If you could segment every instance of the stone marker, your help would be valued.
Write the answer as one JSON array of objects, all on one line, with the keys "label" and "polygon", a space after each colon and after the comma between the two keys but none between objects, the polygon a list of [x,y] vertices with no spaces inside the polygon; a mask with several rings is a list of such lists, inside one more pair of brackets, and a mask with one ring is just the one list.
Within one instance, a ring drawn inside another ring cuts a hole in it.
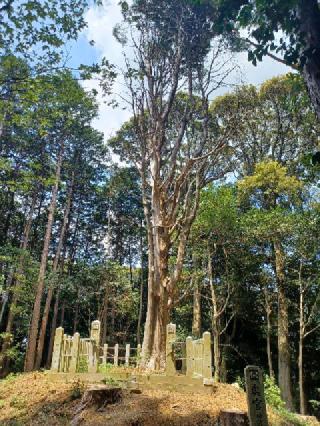
[{"label": "stone marker", "polygon": [[171,323],[167,325],[166,336],[166,375],[175,375],[176,373],[175,362],[174,357],[173,344],[176,340],[176,325]]},{"label": "stone marker", "polygon": [[59,372],[60,371],[61,357],[63,345],[64,331],[63,327],[58,327],[55,332],[54,345],[52,358],[51,371],[55,372]]},{"label": "stone marker", "polygon": [[250,426],[268,426],[268,421],[267,416],[265,399],[264,392],[263,377],[262,372],[260,368],[255,366],[247,366],[244,371],[245,376],[246,388],[248,411]]},{"label": "stone marker", "polygon": [[100,327],[101,329],[100,321],[98,320],[96,320],[91,323],[91,329],[90,338],[96,342],[96,345],[99,345],[100,341]]}]

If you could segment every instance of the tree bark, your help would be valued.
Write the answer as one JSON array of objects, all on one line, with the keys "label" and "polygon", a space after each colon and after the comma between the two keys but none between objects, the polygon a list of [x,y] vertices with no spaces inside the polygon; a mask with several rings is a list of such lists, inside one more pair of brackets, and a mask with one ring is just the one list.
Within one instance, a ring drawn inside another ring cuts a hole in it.
[{"label": "tree bark", "polygon": [[42,295],[43,297],[44,282],[46,270],[49,247],[56,204],[58,189],[60,181],[61,169],[63,157],[63,144],[61,144],[57,161],[55,177],[55,182],[52,189],[51,201],[50,203],[48,217],[43,249],[42,253],[39,273],[36,294],[32,315],[25,361],[25,371],[32,371],[34,368],[36,352],[37,339],[40,316]]},{"label": "tree bark", "polygon": [[47,368],[50,368],[51,364],[53,350],[55,333],[57,323],[59,306],[60,298],[60,288],[58,287],[55,300],[53,312],[52,322],[50,332],[50,338],[48,347],[48,351],[46,365]]},{"label": "tree bark", "polygon": [[201,330],[201,293],[200,286],[199,271],[199,267],[198,260],[194,254],[193,257],[193,310],[193,314],[192,333],[195,337],[200,338]]},{"label": "tree bark", "polygon": [[143,298],[144,280],[143,253],[143,245],[142,222],[141,220],[140,229],[140,260],[141,266],[140,275],[140,279],[139,300],[139,310],[138,314],[137,333],[137,345],[141,344],[141,328],[143,309]]},{"label": "tree bark", "polygon": [[274,243],[275,264],[278,292],[278,378],[282,399],[285,401],[287,409],[293,410],[293,404],[291,382],[290,354],[289,333],[288,303],[285,284],[285,272],[284,255],[282,246],[279,240],[275,240]]},{"label": "tree bark", "polygon": [[298,9],[298,14],[300,18],[300,30],[303,35],[305,43],[304,49],[309,52],[309,54],[302,69],[303,76],[307,86],[310,98],[318,117],[320,120],[320,8],[317,0],[303,0]]},{"label": "tree bark", "polygon": [[271,343],[272,327],[271,320],[271,316],[272,310],[270,304],[267,286],[265,285],[264,284],[263,288],[265,303],[266,318],[267,332],[266,340],[267,346],[267,352],[268,362],[269,376],[274,379],[274,374],[272,358]]},{"label": "tree bark", "polygon": [[212,326],[214,349],[214,381],[219,382],[221,378],[221,369],[220,371],[221,363],[220,340],[220,331],[218,310],[217,299],[213,281],[212,256],[211,250],[208,247],[208,275],[210,287],[211,294],[212,308]]},{"label": "tree bark", "polygon": [[[19,264],[17,274],[16,281],[14,285],[12,298],[8,315],[6,327],[5,331],[7,335],[7,338],[5,338],[1,349],[1,352],[4,357],[2,363],[2,368],[1,375],[5,376],[9,373],[10,360],[4,355],[9,348],[11,343],[11,337],[13,329],[14,322],[16,314],[16,307],[18,303],[18,291],[20,284],[20,276],[23,272],[23,254],[19,260]],[[29,240],[34,212],[38,195],[38,191],[35,191],[32,198],[31,205],[29,211],[27,220],[25,224],[23,235],[20,247],[23,251],[27,251]]]},{"label": "tree bark", "polygon": [[306,406],[306,401],[304,389],[303,353],[304,339],[305,335],[305,331],[304,298],[304,293],[305,291],[302,279],[302,262],[300,262],[299,275],[299,318],[299,352],[298,359],[299,381],[299,390],[300,410],[300,414],[304,415],[307,413]]},{"label": "tree bark", "polygon": [[[56,274],[65,238],[65,234],[67,229],[72,201],[73,189],[74,186],[75,174],[73,170],[71,180],[67,196],[65,209],[63,218],[63,222],[61,227],[60,234],[52,269],[53,274]],[[35,369],[39,369],[41,365],[45,338],[46,332],[50,309],[52,299],[54,290],[54,286],[50,285],[47,295],[46,300],[45,306],[42,318],[40,330],[38,340],[36,357],[35,364]]]}]

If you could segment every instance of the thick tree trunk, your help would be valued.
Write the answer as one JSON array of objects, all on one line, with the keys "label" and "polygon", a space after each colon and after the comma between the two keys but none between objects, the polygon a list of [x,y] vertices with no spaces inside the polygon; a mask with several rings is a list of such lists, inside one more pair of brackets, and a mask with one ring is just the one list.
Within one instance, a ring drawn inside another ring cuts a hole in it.
[{"label": "thick tree trunk", "polygon": [[198,260],[195,255],[193,258],[193,312],[192,333],[195,337],[199,338],[201,333],[201,296],[200,283],[198,266]]},{"label": "thick tree trunk", "polygon": [[31,322],[27,348],[25,362],[25,371],[32,371],[34,368],[36,352],[37,339],[40,316],[42,295],[43,297],[44,282],[46,270],[49,247],[56,204],[58,190],[60,179],[63,154],[63,145],[61,145],[56,166],[55,183],[52,189],[51,201],[50,203],[48,217],[43,249],[42,253],[37,287]]},{"label": "thick tree trunk", "polygon": [[[75,175],[73,171],[67,196],[65,210],[58,243],[52,269],[53,274],[56,274],[65,238],[65,234],[66,232],[69,219],[69,215],[71,207]],[[50,309],[52,299],[53,295],[54,289],[53,285],[50,285],[47,295],[46,300],[45,306],[42,318],[40,330],[38,340],[36,358],[35,365],[35,369],[39,369],[41,365],[45,338]]]},{"label": "thick tree trunk", "polygon": [[320,8],[317,0],[303,0],[298,10],[298,12],[300,19],[300,29],[302,34],[304,34],[305,44],[305,50],[309,51],[310,57],[307,58],[302,70],[303,76],[307,86],[311,101],[318,117],[320,120]]},{"label": "thick tree trunk", "polygon": [[279,240],[275,240],[274,244],[275,262],[278,292],[278,378],[282,399],[285,401],[287,409],[293,410],[293,403],[291,385],[290,352],[289,335],[288,301],[287,298],[285,285],[284,256],[283,249]]}]

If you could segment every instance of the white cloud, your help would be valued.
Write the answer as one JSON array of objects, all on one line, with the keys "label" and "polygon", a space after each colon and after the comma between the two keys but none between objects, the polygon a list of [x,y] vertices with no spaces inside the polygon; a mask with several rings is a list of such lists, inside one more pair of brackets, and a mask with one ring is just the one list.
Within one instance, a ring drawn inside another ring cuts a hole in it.
[{"label": "white cloud", "polygon": [[[123,66],[122,46],[117,42],[113,36],[113,29],[116,24],[121,22],[122,18],[118,0],[105,0],[104,5],[99,7],[95,6],[91,7],[85,16],[88,23],[88,27],[85,32],[86,39],[95,41],[95,48],[100,58],[105,57],[112,63],[119,67]],[[290,69],[284,65],[275,61],[268,57],[264,58],[263,62],[258,63],[256,67],[251,64],[247,61],[247,53],[235,54],[234,62],[239,65],[241,73],[236,72],[227,79],[232,84],[250,83],[251,84],[260,84],[267,79],[288,72]],[[110,137],[130,116],[130,110],[123,110],[121,107],[114,109],[106,104],[99,90],[97,82],[93,81],[88,81],[86,87],[90,88],[95,88],[99,91],[98,99],[100,106],[100,113],[99,117],[94,124],[96,128],[104,133],[106,138]],[[119,79],[114,86],[114,90],[117,94],[123,92],[123,86]],[[215,94],[219,95],[231,89],[222,88]]]},{"label": "white cloud", "polygon": [[[113,29],[116,24],[121,22],[122,18],[120,8],[118,4],[118,0],[108,0],[100,7],[94,6],[89,9],[86,15],[86,20],[88,24],[85,35],[88,40],[95,40],[94,48],[96,49],[100,58],[105,57],[113,64],[118,67],[122,67],[123,61],[122,50],[121,45],[117,42],[113,36]],[[85,83],[86,88],[91,89],[95,88],[98,92],[98,101],[100,105],[99,114],[99,118],[95,120],[94,125],[98,130],[104,132],[106,139],[115,133],[120,127],[130,116],[130,111],[123,110],[124,104],[115,109],[105,103],[111,100],[103,97],[97,81],[92,80]],[[119,78],[114,85],[114,92],[119,94],[122,90],[122,85]]]}]

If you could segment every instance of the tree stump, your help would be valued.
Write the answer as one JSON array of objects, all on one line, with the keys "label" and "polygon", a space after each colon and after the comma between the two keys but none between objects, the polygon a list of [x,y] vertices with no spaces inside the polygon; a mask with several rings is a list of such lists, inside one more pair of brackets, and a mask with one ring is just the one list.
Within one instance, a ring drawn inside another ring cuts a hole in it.
[{"label": "tree stump", "polygon": [[118,402],[122,400],[123,394],[123,390],[119,387],[109,387],[105,385],[96,385],[88,388],[84,393],[80,403],[75,413],[75,417],[73,419],[71,423],[72,426],[78,425],[80,420],[81,414],[84,410],[90,408],[94,408],[98,411],[102,411],[108,404],[113,404]]},{"label": "tree stump", "polygon": [[249,426],[249,421],[247,413],[244,412],[239,410],[233,409],[235,410],[221,410],[219,417],[219,425],[222,426]]}]

